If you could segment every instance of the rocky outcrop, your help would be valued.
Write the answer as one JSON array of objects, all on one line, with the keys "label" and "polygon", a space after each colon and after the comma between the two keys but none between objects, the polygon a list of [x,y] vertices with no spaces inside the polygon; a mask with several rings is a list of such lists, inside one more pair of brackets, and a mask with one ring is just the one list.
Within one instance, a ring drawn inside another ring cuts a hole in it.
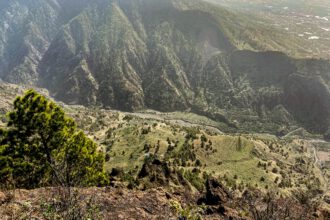
[{"label": "rocky outcrop", "polygon": [[[222,184],[217,180],[213,178],[210,178],[206,180],[206,182],[205,186],[206,190],[205,195],[198,200],[197,204],[201,205],[204,204],[208,206],[206,213],[208,215],[213,215],[215,214],[221,216],[234,217],[234,216],[238,217],[237,213],[233,210],[226,206],[233,198],[232,193]],[[237,219],[241,219],[239,218],[234,218]]]}]

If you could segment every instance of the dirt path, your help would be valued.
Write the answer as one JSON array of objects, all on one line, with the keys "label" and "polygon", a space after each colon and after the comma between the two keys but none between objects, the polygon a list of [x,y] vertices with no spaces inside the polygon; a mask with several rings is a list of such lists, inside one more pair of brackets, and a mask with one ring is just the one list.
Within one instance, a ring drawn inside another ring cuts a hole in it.
[{"label": "dirt path", "polygon": [[158,114],[138,113],[125,113],[126,114],[134,116],[144,119],[151,119],[168,122],[169,123],[177,125],[184,127],[200,127],[203,129],[212,131],[218,134],[224,134],[220,129],[214,126],[205,124],[194,123],[187,120],[182,119],[168,118],[167,119],[166,115]]},{"label": "dirt path", "polygon": [[319,159],[317,155],[317,151],[315,147],[313,145],[314,157],[314,162],[315,160],[314,165],[316,166],[320,166],[319,161]]},{"label": "dirt path", "polygon": [[325,173],[326,172],[321,169],[321,165],[320,161],[318,157],[317,151],[317,147],[315,145],[318,143],[325,143],[325,141],[323,140],[316,139],[314,140],[309,140],[308,143],[307,147],[310,147],[313,151],[314,162],[314,166],[321,170],[320,171],[320,172],[325,184],[325,186],[324,186],[326,190],[325,191],[323,194],[323,195],[327,194],[327,191],[329,191],[329,187],[327,175],[326,177]]}]

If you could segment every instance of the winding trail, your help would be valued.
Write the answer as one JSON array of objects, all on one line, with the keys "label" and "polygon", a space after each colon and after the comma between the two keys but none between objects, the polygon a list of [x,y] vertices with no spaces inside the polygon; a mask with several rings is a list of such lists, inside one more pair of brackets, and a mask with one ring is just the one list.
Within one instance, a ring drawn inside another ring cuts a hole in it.
[{"label": "winding trail", "polygon": [[314,156],[314,161],[315,159],[314,165],[316,166],[321,165],[319,163],[319,159],[317,155],[317,151],[315,147],[316,146],[313,146]]},{"label": "winding trail", "polygon": [[321,170],[320,171],[320,172],[325,184],[325,186],[324,186],[326,190],[325,191],[322,195],[323,196],[327,194],[327,191],[329,191],[329,188],[328,179],[325,173],[326,172],[322,170],[321,164],[317,154],[317,147],[316,149],[315,144],[320,143],[324,143],[327,141],[316,139],[314,140],[312,140],[308,141],[308,143],[313,150],[314,160],[314,166]]}]

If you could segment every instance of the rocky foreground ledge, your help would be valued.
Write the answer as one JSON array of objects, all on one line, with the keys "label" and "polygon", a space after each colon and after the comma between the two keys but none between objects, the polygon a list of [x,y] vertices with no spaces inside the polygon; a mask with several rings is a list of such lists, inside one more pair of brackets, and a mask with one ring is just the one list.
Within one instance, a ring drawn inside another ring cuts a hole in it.
[{"label": "rocky foreground ledge", "polygon": [[[267,204],[264,198],[259,198],[254,192],[248,193],[239,199],[232,194],[216,182],[210,180],[208,190],[204,195],[187,190],[178,189],[178,191],[161,188],[157,188],[145,190],[131,190],[123,187],[85,188],[43,188],[31,190],[17,190],[0,192],[0,219],[6,220],[13,219],[33,219],[37,220],[46,219],[147,219],[181,220],[192,219],[196,220],[201,219],[211,220],[216,219],[250,220],[260,217],[270,217],[267,219],[277,219],[287,214],[293,219],[299,219],[299,217],[304,217],[301,219],[329,219],[330,215],[326,210],[310,210],[307,214],[304,206],[294,202],[293,200],[279,199],[272,200]],[[249,204],[254,206],[247,212],[243,211],[248,199],[253,197],[253,202]],[[253,209],[264,210],[257,212],[253,212]]]},{"label": "rocky foreground ledge", "polygon": [[[240,217],[239,211],[229,207],[239,205],[228,191],[220,185],[210,186],[207,194],[201,194],[193,192],[189,190],[179,189],[169,191],[168,189],[162,188],[157,188],[145,190],[131,190],[123,187],[85,188],[43,188],[31,190],[17,190],[0,192],[0,219],[64,219],[79,219],[157,219],[172,220],[181,219],[252,219],[248,217],[244,218]],[[201,202],[210,204],[208,205],[197,205]]]},{"label": "rocky foreground ledge", "polygon": [[[60,188],[43,188],[32,190],[17,190],[4,193],[0,193],[0,199],[1,203],[0,210],[0,219],[54,219],[57,211],[64,208],[60,206],[72,206],[71,215],[82,216],[88,216],[92,219],[168,219],[175,216],[175,210],[171,209],[170,205],[171,199],[162,189],[156,189],[145,191],[139,191],[115,188],[96,188],[74,189],[68,190]],[[180,196],[176,196],[176,199],[181,199]],[[62,202],[63,198],[67,201]]]}]

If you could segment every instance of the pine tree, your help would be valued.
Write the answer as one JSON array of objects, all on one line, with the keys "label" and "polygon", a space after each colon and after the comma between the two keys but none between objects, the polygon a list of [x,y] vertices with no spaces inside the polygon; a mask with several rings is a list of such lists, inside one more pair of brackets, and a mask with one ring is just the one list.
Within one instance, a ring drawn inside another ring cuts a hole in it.
[{"label": "pine tree", "polygon": [[33,188],[43,186],[55,185],[70,186],[81,186],[105,184],[107,180],[103,167],[104,163],[104,154],[97,151],[97,146],[80,131],[76,127],[75,123],[72,118],[67,117],[62,109],[53,102],[47,100],[46,98],[32,90],[28,90],[23,97],[17,97],[14,103],[14,110],[8,114],[8,119],[7,128],[0,131],[0,175],[0,183],[14,183],[16,187]]},{"label": "pine tree", "polygon": [[241,151],[243,147],[242,144],[242,140],[240,135],[237,140],[236,150],[237,149],[239,151]]}]

